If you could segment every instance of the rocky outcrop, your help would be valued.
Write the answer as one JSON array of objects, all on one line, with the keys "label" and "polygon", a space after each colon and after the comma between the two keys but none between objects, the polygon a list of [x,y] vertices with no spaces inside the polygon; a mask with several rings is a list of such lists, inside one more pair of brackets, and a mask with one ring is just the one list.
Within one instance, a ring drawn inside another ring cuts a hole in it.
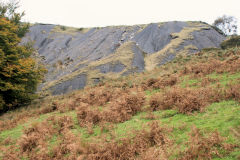
[{"label": "rocky outcrop", "polygon": [[198,22],[183,22],[173,21],[175,22],[155,23],[147,25],[123,26],[114,26],[99,28],[73,28],[56,25],[42,24],[37,24],[32,26],[29,33],[25,36],[22,43],[33,41],[40,57],[48,70],[44,83],[38,88],[41,90],[48,90],[55,94],[66,93],[73,90],[80,89],[89,84],[97,83],[103,79],[113,76],[116,77],[125,75],[136,72],[141,72],[145,70],[150,70],[157,66],[164,64],[173,59],[179,54],[193,54],[203,48],[212,47],[219,47],[219,44],[226,38],[220,34],[207,24]]}]

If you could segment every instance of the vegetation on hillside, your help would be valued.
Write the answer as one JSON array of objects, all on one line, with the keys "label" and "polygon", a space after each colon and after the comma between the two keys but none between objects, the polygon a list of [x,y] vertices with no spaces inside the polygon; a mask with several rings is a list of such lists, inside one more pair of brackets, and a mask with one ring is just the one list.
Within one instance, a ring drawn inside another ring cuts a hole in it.
[{"label": "vegetation on hillside", "polygon": [[32,57],[34,50],[30,45],[22,46],[19,45],[20,39],[27,31],[27,25],[21,24],[20,20],[23,15],[15,12],[17,7],[15,3],[6,5],[2,4],[0,6],[0,112],[4,112],[14,107],[16,107],[26,103],[33,99],[35,94],[36,88],[38,83],[43,76],[44,70]]},{"label": "vegetation on hillside", "polygon": [[240,46],[240,36],[236,35],[234,36],[232,36],[223,42],[221,44],[221,48],[224,49],[236,47]]},{"label": "vegetation on hillside", "polygon": [[179,56],[173,61],[152,71],[131,75],[127,77],[122,77],[117,80],[107,80],[96,86],[92,86],[69,94],[36,100],[27,108],[7,113],[0,117],[0,159],[75,159],[82,160],[87,159],[137,159],[141,160],[170,159],[190,160],[195,159],[240,159],[240,153],[240,72],[240,49],[236,47],[223,50],[213,48],[206,49],[192,56]]}]

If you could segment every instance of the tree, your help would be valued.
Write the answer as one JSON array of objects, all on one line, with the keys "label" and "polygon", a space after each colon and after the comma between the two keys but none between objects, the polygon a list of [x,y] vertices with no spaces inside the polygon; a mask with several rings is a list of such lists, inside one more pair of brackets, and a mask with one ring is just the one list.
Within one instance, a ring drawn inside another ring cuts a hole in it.
[{"label": "tree", "polygon": [[[0,112],[2,112],[29,102],[35,97],[35,92],[38,84],[41,80],[45,72],[44,68],[36,62],[32,55],[35,50],[29,45],[21,46],[19,44],[21,40],[20,38],[25,31],[25,34],[27,30],[21,27],[26,27],[20,23],[20,19],[23,14],[15,13],[16,8],[11,8],[9,4],[7,5],[0,5]],[[8,6],[8,8],[5,7]]]},{"label": "tree", "polygon": [[8,3],[5,3],[1,2],[0,5],[0,16],[6,18],[13,23],[18,26],[17,33],[18,37],[23,37],[28,31],[29,25],[30,27],[29,23],[25,23],[21,22],[22,17],[26,14],[23,12],[19,13],[18,14],[16,10],[19,8],[19,1],[13,0],[12,0]]},{"label": "tree", "polygon": [[217,27],[219,29],[226,35],[232,35],[237,33],[237,19],[235,17],[231,16],[222,15],[224,16],[220,17],[219,17],[214,21],[213,26]]}]

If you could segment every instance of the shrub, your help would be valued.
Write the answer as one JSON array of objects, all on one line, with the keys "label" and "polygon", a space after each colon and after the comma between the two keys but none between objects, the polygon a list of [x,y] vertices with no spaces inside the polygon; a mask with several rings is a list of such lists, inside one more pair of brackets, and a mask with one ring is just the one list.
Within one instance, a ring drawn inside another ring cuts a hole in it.
[{"label": "shrub", "polygon": [[48,121],[52,121],[52,124],[56,126],[57,126],[58,133],[62,133],[67,130],[72,129],[73,129],[74,125],[74,123],[72,117],[68,116],[65,116],[65,115],[61,117],[52,116],[47,119]]},{"label": "shrub", "polygon": [[203,52],[212,52],[221,51],[221,49],[220,48],[216,48],[210,47],[212,48],[204,48],[200,51]]},{"label": "shrub", "polygon": [[[61,140],[59,144],[58,145],[53,147],[52,151],[52,155],[50,158],[48,153],[48,157],[47,159],[61,159],[76,160],[83,152],[84,154],[84,150],[82,146],[81,139],[72,133],[72,132],[68,130],[62,133],[63,135],[60,140]],[[34,159],[39,159],[39,157],[38,157]],[[42,159],[44,159],[43,157]],[[69,156],[66,156],[67,155]]]},{"label": "shrub", "polygon": [[110,87],[111,88],[108,88],[104,86],[98,86],[100,87],[95,87],[90,89],[87,93],[81,96],[77,101],[89,104],[90,105],[100,106],[104,105],[108,102],[117,97],[124,91],[122,90],[114,89]]},{"label": "shrub", "polygon": [[220,157],[222,157],[224,154],[220,152],[225,150],[226,154],[228,151],[232,151],[236,146],[231,144],[224,144],[224,138],[220,136],[220,134],[216,131],[212,133],[208,136],[207,137],[202,134],[198,128],[194,127],[191,132],[190,135],[189,141],[186,144],[186,146],[188,146],[186,150],[180,153],[180,160],[184,160],[201,159],[211,159],[215,156]]},{"label": "shrub", "polygon": [[225,93],[226,99],[232,99],[236,101],[240,102],[240,84],[230,84],[226,90]]},{"label": "shrub", "polygon": [[230,38],[224,41],[220,44],[221,48],[224,49],[235,47],[240,46],[240,36],[231,36]]},{"label": "shrub", "polygon": [[[151,108],[152,111],[162,110],[171,109],[173,104],[173,103],[172,101],[169,105],[169,101],[167,101],[167,99],[163,94],[159,93],[155,94],[151,97],[151,98],[149,102],[149,104]],[[171,100],[173,99],[168,99]]]},{"label": "shrub", "polygon": [[150,102],[149,102],[152,109],[155,110],[164,110],[174,108],[176,107],[180,113],[191,113],[194,111],[200,111],[203,106],[204,106],[203,102],[203,97],[201,96],[199,91],[191,89],[179,88],[174,88],[164,93],[166,94],[157,94],[151,97]]},{"label": "shrub", "polygon": [[56,102],[51,103],[53,104],[47,105],[41,108],[38,112],[40,114],[44,114],[52,112],[58,109],[59,104]]},{"label": "shrub", "polygon": [[209,77],[204,77],[201,82],[201,86],[204,87],[212,83],[215,83],[220,81],[218,79],[214,79]]},{"label": "shrub", "polygon": [[215,71],[219,68],[219,69],[223,69],[221,67],[223,66],[223,62],[222,62],[218,60],[209,60],[206,64],[205,62],[203,63],[199,62],[194,64],[186,65],[183,70],[182,73],[183,74],[194,74],[194,76],[201,76],[209,74]]},{"label": "shrub", "polygon": [[29,153],[36,149],[40,147],[40,148],[46,145],[44,141],[48,138],[48,136],[52,135],[54,132],[54,131],[51,125],[47,124],[49,123],[45,121],[44,122],[38,123],[33,123],[31,127],[24,129],[24,133],[19,140],[18,144],[19,144],[21,152],[24,153]]},{"label": "shrub", "polygon": [[145,102],[145,97],[140,93],[135,94],[133,93],[123,93],[119,98],[114,101],[112,101],[109,107],[111,108],[107,111],[103,112],[103,116],[106,121],[113,122],[123,122],[130,119],[130,118],[138,112],[142,110],[142,107]]},{"label": "shrub", "polygon": [[66,27],[64,26],[60,26],[60,29],[64,31],[66,30]]},{"label": "shrub", "polygon": [[[107,139],[106,142],[99,144],[90,145],[86,159],[92,159],[99,160],[104,159],[108,160],[112,159],[116,160],[127,159],[134,159],[139,158],[146,157],[146,152],[147,152],[149,148],[151,151],[151,148],[156,146],[158,149],[162,151],[163,152],[158,152],[158,156],[169,155],[167,154],[167,150],[166,148],[172,144],[171,141],[167,138],[166,134],[169,129],[164,127],[159,126],[158,122],[154,122],[150,124],[150,131],[142,130],[135,133],[136,136],[132,138],[131,137],[123,138],[119,140],[114,139],[109,142]],[[162,155],[160,154],[163,153]]]},{"label": "shrub", "polygon": [[[97,94],[92,94],[92,92],[88,93],[85,98],[80,98],[79,101],[81,101],[78,108],[77,109],[77,115],[78,121],[80,126],[85,127],[89,126],[90,125],[94,125],[104,121],[117,123],[118,122],[123,122],[130,119],[130,118],[138,112],[141,111],[142,107],[145,102],[145,98],[141,92],[139,93],[131,93],[130,89],[128,92],[122,90],[118,92],[114,93],[108,91],[105,95],[105,92],[95,90]],[[99,110],[99,104],[105,104],[106,102],[110,102],[104,106],[102,111]]]},{"label": "shrub", "polygon": [[[230,51],[227,55],[223,55],[226,57],[226,60],[222,61],[215,59],[211,59],[207,61],[209,62],[198,62],[193,64],[189,64],[185,66],[183,70],[182,69],[181,74],[183,74],[187,75],[192,74],[193,77],[197,78],[210,74],[214,72],[219,73],[227,72],[234,73],[239,72],[240,68],[240,58],[235,54],[239,54],[239,52]],[[228,56],[228,60],[227,58]]]},{"label": "shrub", "polygon": [[80,32],[84,30],[84,28],[78,28],[78,32],[79,30]]},{"label": "shrub", "polygon": [[199,89],[200,88],[197,89],[183,88],[174,87],[169,90],[164,93],[164,94],[160,93],[154,94],[151,98],[149,102],[152,111],[161,110],[172,109],[176,108],[179,112],[180,113],[189,114],[195,111],[203,111],[205,107],[207,104],[221,100],[223,97],[221,90],[209,88]]},{"label": "shrub", "polygon": [[172,86],[176,84],[177,82],[177,77],[173,75],[171,76],[167,75],[157,79],[153,78],[148,79],[146,82],[142,83],[142,87],[144,90],[151,89],[161,89],[167,86]]},{"label": "shrub", "polygon": [[91,109],[91,107],[90,106],[86,104],[86,106],[82,106],[77,109],[78,110],[77,112],[77,116],[78,122],[81,127],[85,127],[89,125],[90,124],[94,125],[100,122],[101,120],[100,113],[96,110]]}]

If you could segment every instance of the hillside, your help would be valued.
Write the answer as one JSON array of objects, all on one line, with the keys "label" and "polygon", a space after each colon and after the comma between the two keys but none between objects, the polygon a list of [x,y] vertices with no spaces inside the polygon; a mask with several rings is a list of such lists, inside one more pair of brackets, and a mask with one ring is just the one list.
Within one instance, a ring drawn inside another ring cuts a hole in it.
[{"label": "hillside", "polygon": [[[149,71],[133,74],[115,79],[107,79],[95,86],[89,86],[82,90],[58,96],[50,96],[34,101],[30,106],[13,111],[0,116],[0,159],[7,160],[16,160],[20,159],[29,160],[43,159],[48,160],[119,160],[128,159],[145,160],[168,159],[188,160],[199,159],[221,159],[236,160],[240,158],[240,55],[240,49],[235,47],[223,50],[214,48],[204,49],[193,55],[187,55],[177,56],[174,60]],[[124,47],[131,46],[135,42],[128,42]]]},{"label": "hillside", "polygon": [[38,53],[48,70],[45,81],[38,89],[55,95],[69,92],[70,91],[84,88],[87,85],[91,85],[96,84],[105,79],[114,77],[117,78],[134,73],[153,70],[157,66],[162,65],[174,59],[176,56],[196,53],[203,48],[212,47],[219,47],[219,45],[225,38],[209,25],[201,22],[185,22],[173,21],[175,22],[155,23],[146,25],[124,26],[112,26],[100,28],[74,28],[56,25],[38,24],[32,26],[29,33],[27,34],[22,43],[33,41],[35,47],[38,51]]}]

